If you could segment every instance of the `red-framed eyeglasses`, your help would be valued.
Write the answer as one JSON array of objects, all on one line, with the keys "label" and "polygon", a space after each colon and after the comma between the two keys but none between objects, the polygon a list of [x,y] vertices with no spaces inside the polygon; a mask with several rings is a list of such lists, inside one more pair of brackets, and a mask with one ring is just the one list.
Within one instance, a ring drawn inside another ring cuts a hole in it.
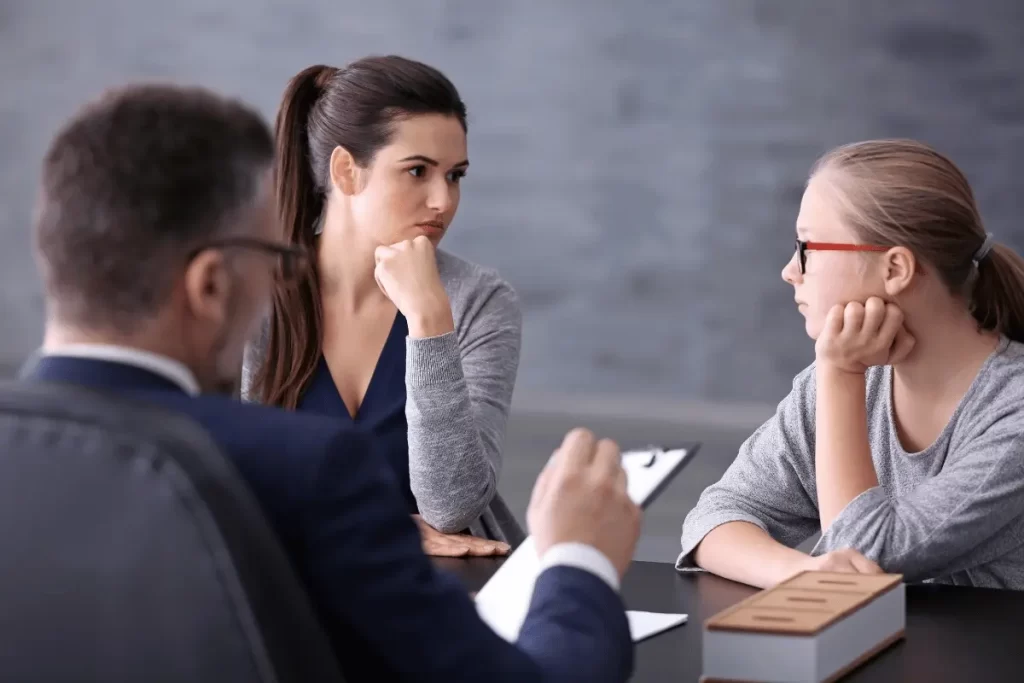
[{"label": "red-framed eyeglasses", "polygon": [[801,274],[805,274],[806,266],[806,251],[839,251],[862,252],[883,252],[887,251],[892,247],[874,245],[806,241],[797,239],[796,242],[796,250],[798,257],[798,261]]}]

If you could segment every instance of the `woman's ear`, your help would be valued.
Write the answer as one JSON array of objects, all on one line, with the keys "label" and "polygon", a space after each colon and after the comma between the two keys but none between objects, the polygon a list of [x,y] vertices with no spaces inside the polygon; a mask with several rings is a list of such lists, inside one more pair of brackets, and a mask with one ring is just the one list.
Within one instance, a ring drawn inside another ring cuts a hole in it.
[{"label": "woman's ear", "polygon": [[331,185],[346,195],[355,195],[359,190],[360,170],[354,158],[348,150],[341,146],[336,146],[332,152],[329,165]]},{"label": "woman's ear", "polygon": [[897,296],[909,287],[912,280],[917,271],[917,262],[913,253],[905,247],[893,247],[883,257],[885,292],[891,297]]}]

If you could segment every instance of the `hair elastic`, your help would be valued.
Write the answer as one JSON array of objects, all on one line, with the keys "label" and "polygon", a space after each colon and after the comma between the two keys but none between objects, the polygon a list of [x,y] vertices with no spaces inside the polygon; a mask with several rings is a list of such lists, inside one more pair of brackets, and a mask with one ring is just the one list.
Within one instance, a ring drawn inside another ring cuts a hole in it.
[{"label": "hair elastic", "polygon": [[992,233],[987,233],[984,242],[974,254],[972,259],[976,265],[986,258],[989,254],[995,243],[995,239]]}]

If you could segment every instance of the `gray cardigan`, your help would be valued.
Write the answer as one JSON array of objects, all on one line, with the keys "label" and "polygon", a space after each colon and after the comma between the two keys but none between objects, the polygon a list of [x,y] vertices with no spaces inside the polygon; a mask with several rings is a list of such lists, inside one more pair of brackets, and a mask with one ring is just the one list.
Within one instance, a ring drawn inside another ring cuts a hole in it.
[{"label": "gray cardigan", "polygon": [[[494,271],[475,265],[439,249],[437,259],[441,280],[449,298],[455,324],[454,332],[430,339],[406,339],[406,381],[410,482],[421,516],[433,527],[448,534],[468,528],[472,535],[519,544],[525,536],[519,524],[497,492],[507,420],[519,363],[522,321],[518,298],[511,286]],[[258,338],[246,349],[242,381],[242,400],[254,400],[252,382],[264,356],[269,326],[264,325]]]}]

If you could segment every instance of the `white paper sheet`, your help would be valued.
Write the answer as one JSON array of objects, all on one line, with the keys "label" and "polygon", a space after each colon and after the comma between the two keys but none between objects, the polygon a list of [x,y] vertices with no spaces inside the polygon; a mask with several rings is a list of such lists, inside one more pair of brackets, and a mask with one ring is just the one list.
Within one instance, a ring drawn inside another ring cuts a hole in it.
[{"label": "white paper sheet", "polygon": [[[476,598],[477,609],[483,619],[500,636],[511,643],[515,641],[527,613],[539,567],[539,561],[533,547],[532,538],[528,538],[519,548],[529,552],[516,552],[503,564],[502,571],[509,567],[509,572],[494,586],[489,582]],[[631,610],[626,612],[633,642],[639,642],[687,621],[688,614],[666,614]]]},{"label": "white paper sheet", "polygon": [[505,562],[478,593],[475,599],[478,612],[483,620],[500,636],[511,643],[515,641],[529,608],[536,579],[539,574],[540,562],[532,537],[528,537]]},{"label": "white paper sheet", "polygon": [[637,611],[627,611],[627,616],[629,623],[630,631],[633,642],[636,643],[681,624],[686,623],[688,619],[688,614],[674,614]]},{"label": "white paper sheet", "polygon": [[[509,642],[515,641],[527,613],[540,567],[540,562],[532,537],[528,537],[503,564],[476,596],[477,609],[482,618],[497,633]],[[622,454],[623,465],[627,475],[627,486],[631,499],[639,505],[645,506],[661,483],[690,453],[681,449],[656,452],[652,461],[650,451],[630,451]],[[635,642],[686,621],[686,615],[664,615],[641,612],[626,612],[637,615],[630,617],[631,629]]]}]

